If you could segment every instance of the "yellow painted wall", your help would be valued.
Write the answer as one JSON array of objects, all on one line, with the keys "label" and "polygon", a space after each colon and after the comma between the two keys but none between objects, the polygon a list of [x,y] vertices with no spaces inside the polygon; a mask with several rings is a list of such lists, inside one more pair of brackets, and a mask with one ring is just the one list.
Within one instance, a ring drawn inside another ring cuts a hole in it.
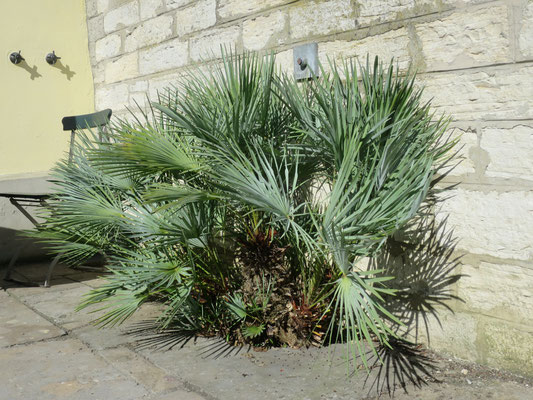
[{"label": "yellow painted wall", "polygon": [[[69,133],[62,131],[61,120],[63,116],[89,113],[94,111],[94,98],[88,46],[85,5],[85,0],[0,0],[0,181],[10,175],[46,173],[68,149]],[[9,60],[9,53],[22,49],[23,62],[15,66]],[[53,50],[62,58],[54,67],[46,63],[45,56]]]}]

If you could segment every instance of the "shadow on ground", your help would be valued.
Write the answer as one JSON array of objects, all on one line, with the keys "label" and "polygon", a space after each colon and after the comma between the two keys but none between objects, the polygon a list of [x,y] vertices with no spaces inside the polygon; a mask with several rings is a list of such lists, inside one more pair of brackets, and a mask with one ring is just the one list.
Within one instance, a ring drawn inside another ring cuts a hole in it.
[{"label": "shadow on ground", "polygon": [[[372,269],[385,268],[385,274],[396,277],[387,284],[397,290],[397,295],[385,299],[389,310],[393,311],[404,324],[393,324],[399,338],[390,340],[388,345],[377,345],[377,353],[367,352],[369,371],[368,375],[362,370],[355,375],[347,371],[342,345],[300,351],[291,349],[272,349],[265,353],[258,353],[249,347],[234,347],[217,338],[196,338],[193,332],[171,327],[164,330],[158,330],[156,320],[145,320],[130,326],[125,334],[135,340],[134,349],[147,354],[180,351],[184,358],[193,356],[208,360],[230,359],[243,355],[264,364],[288,352],[295,359],[281,364],[281,371],[295,369],[297,365],[304,369],[311,364],[309,376],[321,381],[326,376],[340,381],[348,378],[365,388],[368,397],[386,394],[392,397],[399,388],[406,395],[410,387],[418,389],[429,383],[437,383],[441,380],[436,372],[437,364],[429,352],[418,342],[420,330],[429,338],[428,320],[430,316],[438,321],[438,307],[450,309],[446,302],[457,299],[452,292],[452,285],[462,277],[454,272],[461,261],[454,254],[455,245],[452,233],[447,227],[446,221],[425,220],[419,219],[403,233],[400,239],[390,238],[380,256],[372,260],[368,267]],[[304,377],[294,371],[294,376]]]},{"label": "shadow on ground", "polygon": [[[4,280],[7,264],[0,265],[0,289],[31,287],[38,287],[44,283],[45,277],[51,260],[43,260],[42,259],[30,261],[26,260],[18,261],[11,272],[11,279]],[[51,289],[56,290],[62,285],[67,285],[76,282],[82,282],[86,283],[89,290],[92,282],[96,282],[105,272],[101,267],[83,267],[73,268],[59,262],[54,269],[51,279]],[[48,288],[42,288],[45,292]]]},{"label": "shadow on ground", "polygon": [[[225,342],[211,338],[195,337],[171,329],[164,333],[153,332],[153,325],[146,322],[160,314],[163,306],[158,303],[145,303],[125,325],[100,330],[90,322],[100,314],[73,311],[80,299],[89,289],[103,284],[101,279],[88,279],[90,275],[61,266],[51,288],[14,287],[0,292],[0,346],[4,363],[0,363],[0,400],[17,400],[38,398],[44,400],[62,397],[77,400],[124,397],[134,400],[222,400],[275,399],[298,400],[365,400],[378,398],[376,387],[387,396],[388,388],[402,387],[399,382],[404,381],[409,394],[401,390],[391,391],[397,400],[427,399],[457,399],[468,400],[489,398],[527,400],[532,398],[531,382],[490,369],[442,358],[403,341],[393,344],[391,352],[381,354],[385,366],[372,368],[369,376],[362,370],[353,375],[349,374],[343,345],[304,349],[277,348],[258,353],[255,349],[230,347]],[[28,277],[38,277],[47,264],[23,266]],[[409,377],[424,375],[428,385],[415,386]],[[434,367],[431,371],[425,366],[428,359]],[[394,378],[402,369],[410,372]],[[388,386],[384,378],[388,372]],[[436,379],[426,378],[431,373]]]}]

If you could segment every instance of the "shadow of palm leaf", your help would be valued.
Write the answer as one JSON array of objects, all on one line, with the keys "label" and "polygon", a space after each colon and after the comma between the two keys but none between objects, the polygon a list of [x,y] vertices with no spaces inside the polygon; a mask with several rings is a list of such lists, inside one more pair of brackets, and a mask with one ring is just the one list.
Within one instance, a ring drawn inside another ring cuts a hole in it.
[{"label": "shadow of palm leaf", "polygon": [[374,372],[368,375],[364,383],[365,387],[371,381],[368,394],[374,389],[379,396],[385,393],[392,397],[397,388],[402,388],[406,394],[410,383],[417,389],[431,381],[438,381],[432,374],[436,367],[434,361],[426,355],[425,351],[422,347],[404,339],[399,338],[389,340],[390,347],[382,345],[378,347],[378,356],[373,356],[370,361],[374,361],[371,368]]},{"label": "shadow of palm leaf", "polygon": [[[387,288],[396,289],[396,294],[385,299],[387,309],[395,315],[403,324],[393,323],[393,328],[399,338],[389,339],[390,347],[380,346],[372,368],[376,373],[370,389],[375,388],[379,394],[386,392],[392,396],[396,387],[401,387],[406,392],[410,383],[418,387],[430,380],[436,381],[432,373],[434,365],[418,342],[420,334],[424,332],[429,346],[430,340],[429,322],[431,318],[441,325],[438,313],[440,308],[453,312],[448,303],[453,300],[463,301],[453,293],[453,285],[463,276],[455,272],[460,263],[461,256],[455,254],[456,242],[453,235],[453,230],[448,228],[446,218],[438,222],[433,216],[433,207],[436,202],[434,198],[422,208],[418,217],[397,237],[392,237],[388,239],[382,252],[369,262],[369,269],[384,269],[383,275],[395,277],[386,283]],[[414,338],[413,343],[406,338]]]},{"label": "shadow of palm leaf", "polygon": [[127,335],[136,338],[135,347],[138,350],[150,349],[153,350],[171,350],[178,346],[182,348],[188,343],[196,338],[196,331],[184,329],[183,327],[175,328],[171,327],[166,329],[160,329],[157,320],[145,320],[134,324],[124,333]]},{"label": "shadow of palm leaf", "polygon": [[[169,351],[176,347],[182,348],[192,341],[196,343],[198,338],[197,329],[190,328],[186,328],[179,326],[171,326],[165,329],[159,329],[158,324],[156,320],[145,320],[132,325],[125,334],[137,338],[134,347],[138,350],[148,349],[158,351]],[[198,347],[200,355],[204,358],[211,358],[215,359],[223,357],[235,356],[240,353],[244,346],[233,346],[220,338],[209,338],[207,344],[203,344]]]},{"label": "shadow of palm leaf", "polygon": [[[209,343],[200,347],[200,354],[205,358],[210,358],[217,359],[223,357],[237,356],[246,346],[233,346],[220,338],[212,338]],[[251,346],[247,346],[246,352],[250,352]]]},{"label": "shadow of palm leaf", "polygon": [[454,272],[460,264],[461,256],[455,255],[456,242],[453,237],[453,231],[447,228],[447,219],[438,222],[433,219],[429,221],[423,221],[410,229],[407,239],[402,241],[392,238],[388,239],[385,252],[373,261],[373,268],[380,266],[385,269],[385,274],[395,278],[387,283],[388,287],[396,289],[396,296],[389,296],[386,300],[388,309],[392,312],[403,322],[404,326],[396,325],[395,330],[402,335],[414,335],[415,343],[418,342],[420,330],[424,329],[429,343],[429,317],[433,317],[440,326],[440,321],[437,308],[441,307],[453,312],[448,303],[452,300],[463,301],[453,293],[453,285],[463,276]]}]

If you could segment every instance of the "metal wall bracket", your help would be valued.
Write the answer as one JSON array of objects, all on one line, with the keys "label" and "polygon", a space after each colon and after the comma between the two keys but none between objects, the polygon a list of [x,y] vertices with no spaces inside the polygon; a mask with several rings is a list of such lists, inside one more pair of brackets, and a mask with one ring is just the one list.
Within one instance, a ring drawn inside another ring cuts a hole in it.
[{"label": "metal wall bracket", "polygon": [[294,76],[296,80],[302,80],[307,79],[319,74],[318,61],[318,43],[310,43],[295,47],[293,50],[294,70]]}]

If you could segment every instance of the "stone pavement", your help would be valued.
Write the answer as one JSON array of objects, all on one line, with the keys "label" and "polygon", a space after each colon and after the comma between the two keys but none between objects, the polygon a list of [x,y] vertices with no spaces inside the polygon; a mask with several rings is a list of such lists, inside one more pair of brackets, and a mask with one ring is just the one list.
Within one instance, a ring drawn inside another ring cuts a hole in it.
[{"label": "stone pavement", "polygon": [[[231,348],[216,340],[184,338],[173,334],[153,336],[144,331],[142,322],[155,317],[158,304],[146,304],[127,325],[110,329],[99,330],[89,323],[99,312],[73,311],[82,295],[103,282],[94,275],[58,266],[51,288],[25,287],[4,283],[6,287],[0,294],[0,400],[52,399],[191,400],[292,399],[372,399],[377,397],[377,387],[386,391],[387,377],[391,385],[402,377],[408,381],[409,371],[374,368],[367,381],[364,373],[348,376],[341,352],[331,353],[330,349],[293,350],[284,348],[258,352],[248,349]],[[434,363],[433,378],[426,377],[421,389],[407,385],[408,394],[399,388],[394,395],[396,399],[489,399],[520,400],[533,399],[532,383],[524,378],[433,355]],[[20,270],[26,278],[36,279],[43,275],[45,264],[29,264]]]}]

